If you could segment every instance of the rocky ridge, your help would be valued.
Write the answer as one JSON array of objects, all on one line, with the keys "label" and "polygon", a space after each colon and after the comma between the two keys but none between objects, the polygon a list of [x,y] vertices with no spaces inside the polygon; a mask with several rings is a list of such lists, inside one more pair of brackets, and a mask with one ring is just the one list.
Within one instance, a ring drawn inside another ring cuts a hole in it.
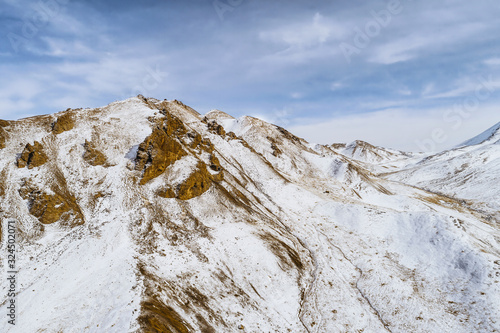
[{"label": "rocky ridge", "polygon": [[[482,206],[471,197],[464,203],[459,191],[450,196],[405,181],[406,173],[428,164],[417,156],[407,155],[358,142],[354,145],[313,146],[280,127],[252,117],[234,118],[218,110],[202,115],[181,102],[138,97],[94,109],[82,109],[0,123],[0,212],[3,221],[15,219],[19,242],[19,282],[17,295],[20,317],[17,329],[26,332],[46,331],[113,332],[384,332],[492,332],[499,329],[500,234],[495,206]],[[481,146],[481,157],[498,162],[498,145]],[[497,162],[488,164],[488,173],[500,174]],[[466,158],[464,154],[452,150],[442,156]],[[0,331],[17,332],[1,321]],[[476,180],[483,173],[480,164],[475,165]],[[434,172],[436,184],[443,184],[439,175]],[[1,295],[0,306],[5,306],[8,299]],[[472,181],[468,189],[484,184]]]}]

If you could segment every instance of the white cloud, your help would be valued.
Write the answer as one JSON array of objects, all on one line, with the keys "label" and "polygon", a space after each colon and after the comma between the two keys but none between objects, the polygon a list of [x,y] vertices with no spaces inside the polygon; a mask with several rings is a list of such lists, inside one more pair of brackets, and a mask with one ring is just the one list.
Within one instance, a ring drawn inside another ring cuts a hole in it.
[{"label": "white cloud", "polygon": [[[334,117],[329,119],[303,119],[304,125],[294,125],[287,128],[293,133],[311,142],[327,144],[340,142],[347,143],[357,140],[363,140],[379,146],[409,151],[433,150],[438,151],[452,147],[480,133],[500,121],[496,113],[497,109],[496,105],[483,106],[483,107],[467,119],[462,118],[459,127],[457,122],[449,122],[445,116],[448,109],[414,110],[402,109],[393,109],[369,113]],[[438,142],[432,138],[434,130],[442,130],[444,134],[444,140]]]},{"label": "white cloud", "polygon": [[[500,89],[500,73],[494,73],[496,74],[484,75],[480,74],[472,76],[463,77],[456,80],[451,85],[452,89],[442,91],[431,94],[431,90],[424,89],[425,94],[422,95],[426,99],[452,98],[459,97],[470,97],[472,98],[477,97],[478,89],[483,94],[490,92],[487,98],[491,97],[491,92]],[[434,88],[432,92],[436,91]]]},{"label": "white cloud", "polygon": [[490,66],[500,66],[500,58],[492,58],[485,60],[484,63]]},{"label": "white cloud", "polygon": [[260,32],[259,35],[260,39],[277,43],[284,43],[291,47],[296,47],[301,48],[315,46],[322,44],[333,38],[338,38],[345,33],[345,29],[340,25],[331,20],[325,18],[320,13],[316,13],[312,19],[312,20],[292,24],[288,24],[269,30]]}]

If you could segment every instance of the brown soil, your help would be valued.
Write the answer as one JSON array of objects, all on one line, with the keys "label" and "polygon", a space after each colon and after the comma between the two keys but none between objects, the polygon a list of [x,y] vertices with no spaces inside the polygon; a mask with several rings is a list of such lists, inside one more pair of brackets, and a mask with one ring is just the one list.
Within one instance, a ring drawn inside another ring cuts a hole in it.
[{"label": "brown soil", "polygon": [[155,299],[150,299],[152,300],[142,302],[141,316],[138,319],[144,332],[151,333],[184,333],[193,332],[192,328],[170,307]]}]

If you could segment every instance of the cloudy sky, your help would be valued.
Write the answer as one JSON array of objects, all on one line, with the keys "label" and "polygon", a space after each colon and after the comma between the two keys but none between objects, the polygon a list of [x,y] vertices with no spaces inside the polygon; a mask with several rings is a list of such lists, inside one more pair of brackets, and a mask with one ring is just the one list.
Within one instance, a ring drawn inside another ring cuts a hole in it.
[{"label": "cloudy sky", "polygon": [[69,108],[101,106],[139,94],[162,99],[179,99],[204,114],[212,109],[220,109],[234,116],[253,115],[285,127],[310,141],[321,143],[345,142],[360,139],[379,145],[412,151],[444,149],[455,145],[500,122],[500,3],[496,0],[441,0],[332,1],[316,0],[187,0],[179,1],[157,0],[132,1],[124,0],[2,0],[0,8],[0,118],[15,119],[36,114],[51,113]]}]

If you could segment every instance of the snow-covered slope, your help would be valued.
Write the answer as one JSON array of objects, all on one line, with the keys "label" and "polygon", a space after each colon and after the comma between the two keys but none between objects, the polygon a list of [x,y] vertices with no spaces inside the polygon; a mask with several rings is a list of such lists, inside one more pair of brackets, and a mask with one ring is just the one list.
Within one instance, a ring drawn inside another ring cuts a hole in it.
[{"label": "snow-covered slope", "polygon": [[498,200],[500,195],[500,165],[499,123],[488,130],[456,148],[425,158],[420,161],[387,176],[388,179],[399,181],[459,199],[464,199],[468,201],[475,207],[486,212],[490,215],[496,216],[496,220],[500,218],[500,204]]},{"label": "snow-covered slope", "polygon": [[477,136],[464,142],[457,147],[476,145],[484,143],[491,142],[497,143],[500,139],[500,122],[490,128]]},{"label": "snow-covered slope", "polygon": [[[162,101],[140,96],[97,109],[68,110],[60,113],[0,123],[0,213],[2,217],[2,256],[6,258],[7,220],[16,221],[17,246],[16,327],[0,319],[0,332],[451,332],[492,332],[500,330],[500,232],[495,219],[458,200],[403,183],[404,176],[377,176],[381,164],[388,163],[402,175],[427,165],[425,161],[410,169],[412,156],[391,152],[373,160],[373,155],[323,146],[313,146],[284,129],[252,117],[234,118],[217,109],[204,116],[178,101]],[[498,176],[497,164],[474,164],[476,172]],[[496,147],[484,146],[481,157],[496,158]],[[2,292],[0,304],[4,310],[11,298]],[[446,158],[466,158],[465,152],[453,152]],[[9,289],[6,278],[1,280],[2,290]],[[4,259],[2,271],[8,270]]]}]

